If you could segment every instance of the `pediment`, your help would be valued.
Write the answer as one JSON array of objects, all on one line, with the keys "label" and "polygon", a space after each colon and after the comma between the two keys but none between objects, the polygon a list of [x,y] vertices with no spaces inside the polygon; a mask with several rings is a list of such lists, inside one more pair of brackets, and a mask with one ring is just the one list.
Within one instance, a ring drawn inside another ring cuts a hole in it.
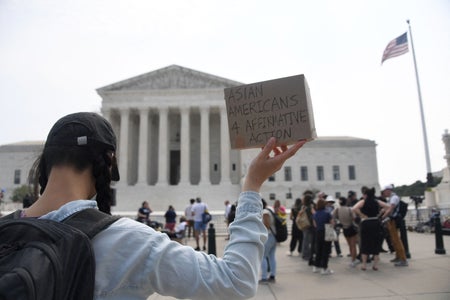
[{"label": "pediment", "polygon": [[97,92],[124,91],[160,90],[163,89],[195,89],[218,88],[224,88],[238,85],[242,85],[242,83],[230,80],[209,74],[182,67],[177,65],[172,65],[167,67],[121,81],[98,89]]}]

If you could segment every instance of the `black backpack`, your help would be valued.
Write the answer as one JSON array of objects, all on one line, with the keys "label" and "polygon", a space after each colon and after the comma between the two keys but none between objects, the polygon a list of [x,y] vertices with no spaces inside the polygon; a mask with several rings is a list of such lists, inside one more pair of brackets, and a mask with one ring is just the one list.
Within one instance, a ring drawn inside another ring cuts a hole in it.
[{"label": "black backpack", "polygon": [[401,200],[400,200],[397,206],[395,207],[394,214],[396,217],[397,218],[404,219],[407,214],[408,210],[408,204],[405,202]]},{"label": "black backpack", "polygon": [[62,222],[32,218],[18,218],[20,211],[14,213],[0,219],[0,300],[39,299],[47,300],[76,299],[93,299],[95,279],[95,259],[90,240],[98,233],[118,219],[118,217],[108,215],[96,209],[85,209],[71,216]]},{"label": "black backpack", "polygon": [[272,210],[268,209],[271,213],[274,218],[275,227],[276,231],[274,233],[270,227],[270,229],[274,236],[277,242],[283,242],[287,240],[288,235],[288,231],[286,221],[287,220],[275,214]]}]

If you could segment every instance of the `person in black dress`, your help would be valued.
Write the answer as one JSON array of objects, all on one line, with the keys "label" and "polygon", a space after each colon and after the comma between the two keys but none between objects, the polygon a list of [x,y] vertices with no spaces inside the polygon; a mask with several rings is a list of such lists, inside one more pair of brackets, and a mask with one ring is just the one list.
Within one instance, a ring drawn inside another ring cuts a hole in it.
[{"label": "person in black dress", "polygon": [[369,254],[374,256],[372,269],[376,271],[378,270],[379,254],[383,235],[382,230],[381,223],[379,218],[381,210],[390,208],[387,204],[375,198],[375,189],[371,188],[366,190],[363,195],[363,199],[356,203],[352,208],[355,213],[361,217],[360,235],[361,237],[361,247],[360,251],[362,260],[361,270],[365,271]]}]

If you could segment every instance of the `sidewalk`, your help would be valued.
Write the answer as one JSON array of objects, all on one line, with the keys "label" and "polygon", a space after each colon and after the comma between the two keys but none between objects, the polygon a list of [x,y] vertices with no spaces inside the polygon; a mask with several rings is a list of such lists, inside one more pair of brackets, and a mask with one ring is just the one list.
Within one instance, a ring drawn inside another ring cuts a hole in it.
[{"label": "sidewalk", "polygon": [[[336,272],[332,275],[323,275],[312,273],[312,269],[298,256],[287,256],[290,238],[285,242],[280,244],[277,249],[277,282],[269,285],[259,285],[257,295],[251,299],[266,300],[284,299],[282,300],[299,299],[357,299],[398,300],[402,299],[415,300],[450,300],[450,236],[444,236],[444,245],[447,255],[435,255],[435,235],[431,234],[408,232],[409,247],[411,256],[408,267],[395,267],[389,261],[394,255],[384,253],[380,255],[379,271],[373,271],[368,264],[368,271],[361,271],[358,265],[355,269],[349,268],[348,248],[344,238],[340,234],[340,242],[344,257],[340,258],[334,256],[330,260],[329,267]],[[224,236],[217,236],[216,241],[217,255],[221,257],[226,241]],[[175,298],[153,294],[147,300],[167,300]],[[192,237],[186,244],[195,245]]]}]

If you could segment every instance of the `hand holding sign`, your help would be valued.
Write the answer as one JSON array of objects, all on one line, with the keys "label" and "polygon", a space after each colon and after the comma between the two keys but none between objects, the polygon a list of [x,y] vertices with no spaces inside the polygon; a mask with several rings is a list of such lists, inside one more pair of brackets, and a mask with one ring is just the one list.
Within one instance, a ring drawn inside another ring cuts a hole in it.
[{"label": "hand holding sign", "polygon": [[[286,146],[276,147],[276,139],[271,137],[261,152],[254,158],[249,166],[248,172],[244,180],[243,191],[252,191],[259,192],[261,186],[267,179],[270,176],[281,168],[286,160],[294,155],[306,142],[306,140],[299,141],[289,148]],[[273,152],[273,156],[269,155]]]}]

